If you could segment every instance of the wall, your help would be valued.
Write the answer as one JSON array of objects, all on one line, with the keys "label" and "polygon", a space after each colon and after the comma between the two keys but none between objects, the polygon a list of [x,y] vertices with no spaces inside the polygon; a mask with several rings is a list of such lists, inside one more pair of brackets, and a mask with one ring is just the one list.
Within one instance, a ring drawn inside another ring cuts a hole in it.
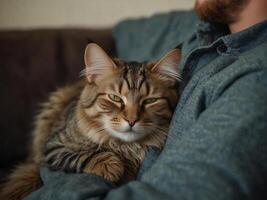
[{"label": "wall", "polygon": [[27,28],[50,27],[102,27],[111,26],[122,19],[130,17],[149,16],[158,12],[166,12],[179,9],[188,9],[193,7],[195,0],[0,0],[0,29],[21,28],[23,29]]}]

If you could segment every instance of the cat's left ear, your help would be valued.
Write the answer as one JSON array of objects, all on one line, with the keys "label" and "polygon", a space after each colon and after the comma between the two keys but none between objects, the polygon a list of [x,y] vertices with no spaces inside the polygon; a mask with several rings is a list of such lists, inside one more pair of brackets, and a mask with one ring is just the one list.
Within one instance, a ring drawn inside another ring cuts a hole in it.
[{"label": "cat's left ear", "polygon": [[181,80],[181,76],[179,72],[179,66],[181,59],[181,50],[179,49],[174,49],[169,52],[162,58],[151,68],[151,72],[155,73],[160,79],[172,85]]},{"label": "cat's left ear", "polygon": [[85,74],[89,83],[93,83],[98,84],[108,76],[112,75],[116,67],[115,63],[113,61],[105,52],[101,47],[94,43],[91,43],[87,45],[84,56],[85,66],[86,64],[86,69],[84,70],[84,74]]}]

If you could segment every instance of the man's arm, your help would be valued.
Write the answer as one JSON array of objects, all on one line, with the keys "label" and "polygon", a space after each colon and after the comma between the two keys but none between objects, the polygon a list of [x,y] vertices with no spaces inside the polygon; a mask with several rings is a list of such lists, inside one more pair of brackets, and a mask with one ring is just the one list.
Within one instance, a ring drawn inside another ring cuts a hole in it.
[{"label": "man's arm", "polygon": [[[72,189],[72,177],[60,182],[60,179],[54,179],[48,180],[44,187],[31,195],[42,194],[55,193],[57,197],[52,199],[64,199],[62,195],[65,193],[74,194],[67,199],[88,199],[103,198],[112,200],[133,199],[182,199],[215,200],[225,199],[229,200],[234,199],[256,199],[260,196],[266,195],[265,188],[265,184],[267,180],[267,122],[266,118],[267,114],[267,73],[262,71],[253,73],[245,76],[236,81],[230,86],[205,110],[200,115],[194,124],[176,140],[170,137],[171,143],[166,147],[157,160],[149,170],[143,174],[140,180],[131,182],[118,188],[114,188],[106,183],[101,179],[86,175],[78,175],[84,177],[73,183],[76,186],[74,192]],[[52,188],[57,184],[61,184],[60,193]],[[34,199],[30,196],[27,200]],[[171,128],[175,132],[175,126]]]}]

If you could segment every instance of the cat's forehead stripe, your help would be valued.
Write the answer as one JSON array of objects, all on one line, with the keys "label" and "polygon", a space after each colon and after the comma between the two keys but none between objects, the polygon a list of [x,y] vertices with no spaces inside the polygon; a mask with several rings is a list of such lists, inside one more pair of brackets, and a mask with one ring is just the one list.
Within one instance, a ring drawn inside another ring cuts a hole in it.
[{"label": "cat's forehead stripe", "polygon": [[147,96],[150,92],[150,85],[146,82],[142,83],[142,84],[140,88],[140,91],[145,91],[143,93]]},{"label": "cat's forehead stripe", "polygon": [[114,84],[115,90],[117,93],[120,93],[120,84],[121,83],[117,84],[118,83]]},{"label": "cat's forehead stripe", "polygon": [[129,62],[126,67],[126,70],[124,78],[126,80],[128,87],[129,90],[133,89],[137,89],[139,90],[145,79],[144,72],[144,65],[136,62]]},{"label": "cat's forehead stripe", "polygon": [[118,86],[118,90],[121,95],[122,91],[123,82],[121,82],[123,81],[119,82]]},{"label": "cat's forehead stripe", "polygon": [[116,88],[117,90],[116,85],[115,83],[114,83],[110,85],[110,89],[116,91],[117,91]]}]

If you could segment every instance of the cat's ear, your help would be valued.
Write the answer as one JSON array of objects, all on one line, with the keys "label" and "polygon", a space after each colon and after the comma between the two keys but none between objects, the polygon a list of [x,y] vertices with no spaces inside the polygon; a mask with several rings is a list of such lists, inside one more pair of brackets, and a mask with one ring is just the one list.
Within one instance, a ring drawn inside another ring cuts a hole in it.
[{"label": "cat's ear", "polygon": [[181,80],[181,76],[179,72],[179,66],[181,58],[181,50],[179,49],[174,49],[169,52],[162,58],[151,68],[151,72],[155,73],[157,76],[159,78],[164,81],[169,83],[170,84],[175,84],[176,82]]},{"label": "cat's ear", "polygon": [[93,82],[97,84],[107,76],[112,74],[116,66],[114,62],[112,60],[105,52],[101,47],[94,43],[89,43],[91,44],[88,44],[85,50],[84,58],[86,69],[84,70],[84,74],[85,74],[89,83],[93,83]]}]

